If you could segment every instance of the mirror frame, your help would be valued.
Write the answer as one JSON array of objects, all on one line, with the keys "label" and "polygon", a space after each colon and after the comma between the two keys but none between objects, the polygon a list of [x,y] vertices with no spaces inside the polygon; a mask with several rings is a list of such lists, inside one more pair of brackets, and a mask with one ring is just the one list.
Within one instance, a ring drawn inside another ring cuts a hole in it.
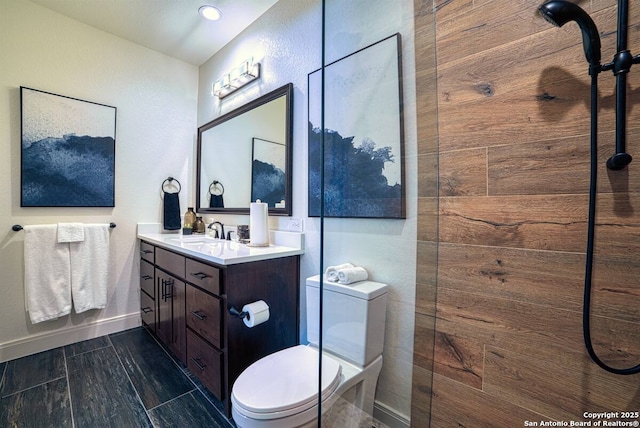
[{"label": "mirror frame", "polygon": [[249,204],[254,201],[248,201],[246,209],[242,207],[228,208],[213,208],[201,206],[200,190],[202,185],[201,180],[201,172],[202,136],[203,132],[230,120],[280,97],[284,96],[286,101],[285,114],[285,172],[286,176],[285,189],[285,208],[268,208],[269,215],[292,216],[292,171],[293,149],[293,84],[289,83],[205,124],[198,128],[197,145],[197,161],[196,194],[196,212],[203,213],[249,214],[250,210]]}]

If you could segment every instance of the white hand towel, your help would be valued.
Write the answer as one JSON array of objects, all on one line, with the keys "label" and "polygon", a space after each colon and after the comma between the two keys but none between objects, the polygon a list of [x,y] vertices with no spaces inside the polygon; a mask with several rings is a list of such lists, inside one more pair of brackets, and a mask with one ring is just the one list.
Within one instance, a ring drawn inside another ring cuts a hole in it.
[{"label": "white hand towel", "polygon": [[351,268],[342,269],[338,271],[338,280],[340,284],[350,284],[356,282],[363,281],[368,279],[368,273],[364,268],[360,267],[355,267]]},{"label": "white hand towel", "polygon": [[84,228],[82,223],[58,223],[57,230],[58,243],[76,242],[80,242],[84,240]]},{"label": "white hand towel", "polygon": [[330,266],[326,268],[325,275],[326,279],[331,282],[337,282],[338,280],[338,270],[356,267],[353,264],[349,263],[345,263],[340,265]]},{"label": "white hand towel", "polygon": [[84,241],[69,243],[71,266],[71,287],[75,312],[80,313],[92,309],[101,309],[106,307],[109,276],[109,224],[84,224]]},{"label": "white hand towel", "polygon": [[71,310],[71,302],[69,244],[61,244],[57,242],[57,225],[33,225],[24,227],[25,290],[26,294],[27,309],[32,323],[36,323],[57,318],[69,314]]}]

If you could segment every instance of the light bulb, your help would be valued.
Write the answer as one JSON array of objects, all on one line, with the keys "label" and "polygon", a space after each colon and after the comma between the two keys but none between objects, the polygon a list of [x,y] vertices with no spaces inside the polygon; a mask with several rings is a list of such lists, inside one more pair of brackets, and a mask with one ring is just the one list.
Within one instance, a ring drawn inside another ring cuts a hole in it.
[{"label": "light bulb", "polygon": [[222,14],[220,10],[213,6],[209,5],[204,5],[199,8],[199,14],[206,19],[214,21],[219,19],[220,18]]}]

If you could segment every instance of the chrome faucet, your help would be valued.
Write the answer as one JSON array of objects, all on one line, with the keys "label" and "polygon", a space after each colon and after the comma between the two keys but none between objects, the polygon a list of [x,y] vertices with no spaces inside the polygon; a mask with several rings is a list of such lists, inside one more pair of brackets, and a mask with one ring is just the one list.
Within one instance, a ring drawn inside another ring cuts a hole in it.
[{"label": "chrome faucet", "polygon": [[[215,227],[215,238],[225,239],[224,226],[221,222],[217,221],[213,221],[215,222],[211,222],[208,226],[209,229],[214,229]],[[220,233],[219,235],[218,228],[214,225],[220,225]]]}]

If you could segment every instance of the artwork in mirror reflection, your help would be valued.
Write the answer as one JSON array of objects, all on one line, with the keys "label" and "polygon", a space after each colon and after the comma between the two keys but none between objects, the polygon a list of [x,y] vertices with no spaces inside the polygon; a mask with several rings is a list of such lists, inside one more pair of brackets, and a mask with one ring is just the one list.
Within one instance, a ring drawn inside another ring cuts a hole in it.
[{"label": "artwork in mirror reflection", "polygon": [[285,172],[286,152],[284,143],[265,140],[258,138],[253,138],[253,156],[252,167],[251,200],[254,201],[260,200],[271,208],[284,208],[285,204],[286,182]]},{"label": "artwork in mirror reflection", "polygon": [[[309,216],[321,216],[321,198],[324,199],[324,217],[392,218],[405,218],[405,203],[403,181],[403,140],[402,95],[400,49],[400,35],[396,34],[325,66],[324,79],[324,102],[321,98],[322,72],[318,70],[308,75],[309,95],[309,126],[308,133],[309,155]],[[320,125],[324,111],[324,138]]]},{"label": "artwork in mirror reflection", "polygon": [[248,213],[250,204],[258,199],[268,203],[270,214],[290,214],[290,162],[291,150],[290,143],[291,122],[290,117],[291,89],[292,85],[288,84],[199,128],[198,144],[197,205],[199,212],[223,212]]}]

